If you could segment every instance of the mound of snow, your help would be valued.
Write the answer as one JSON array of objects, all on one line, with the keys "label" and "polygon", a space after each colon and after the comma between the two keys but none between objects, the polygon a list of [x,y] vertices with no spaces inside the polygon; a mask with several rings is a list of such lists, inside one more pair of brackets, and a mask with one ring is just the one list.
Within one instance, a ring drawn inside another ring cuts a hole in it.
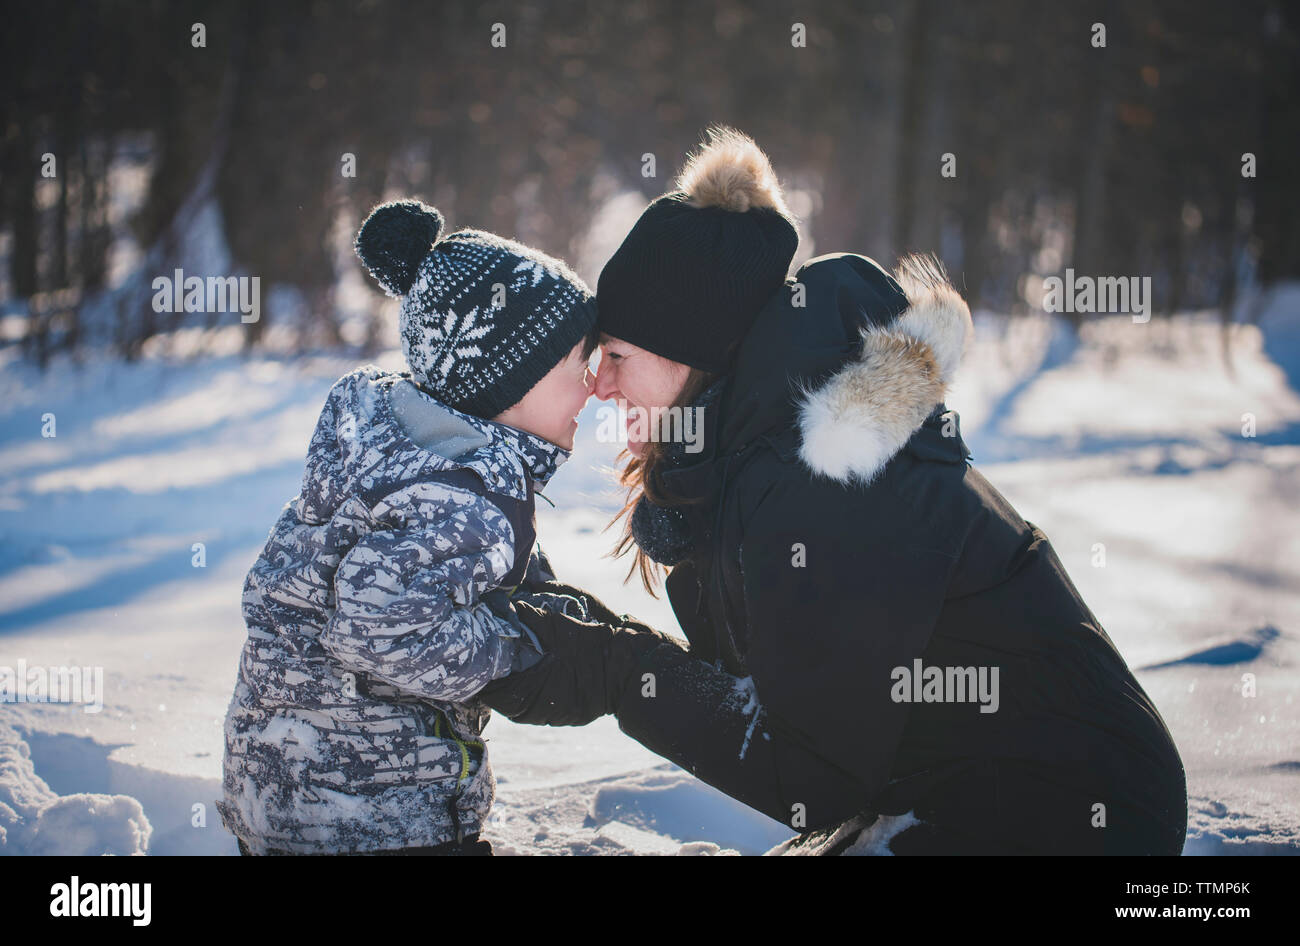
[{"label": "mound of snow", "polygon": [[643,771],[568,784],[522,789],[500,789],[484,833],[497,854],[533,854],[710,856],[764,853],[793,835],[792,830],[714,789],[670,763],[662,763]]},{"label": "mound of snow", "polygon": [[126,795],[81,794],[59,796],[35,773],[28,745],[12,726],[0,721],[0,855],[128,855],[145,854],[152,829],[138,801]]}]

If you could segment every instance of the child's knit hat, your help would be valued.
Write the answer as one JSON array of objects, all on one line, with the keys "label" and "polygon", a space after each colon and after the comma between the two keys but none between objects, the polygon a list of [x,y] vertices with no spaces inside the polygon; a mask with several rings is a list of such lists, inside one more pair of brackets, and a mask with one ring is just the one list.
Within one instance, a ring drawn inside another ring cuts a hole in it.
[{"label": "child's knit hat", "polygon": [[464,229],[438,239],[445,221],[436,209],[413,199],[383,204],[374,208],[356,236],[355,249],[362,262],[388,295],[401,298],[399,326],[404,354],[416,383],[444,404],[468,414],[489,419],[516,403],[595,327],[595,298],[587,286],[566,264],[532,248],[488,232]]}]

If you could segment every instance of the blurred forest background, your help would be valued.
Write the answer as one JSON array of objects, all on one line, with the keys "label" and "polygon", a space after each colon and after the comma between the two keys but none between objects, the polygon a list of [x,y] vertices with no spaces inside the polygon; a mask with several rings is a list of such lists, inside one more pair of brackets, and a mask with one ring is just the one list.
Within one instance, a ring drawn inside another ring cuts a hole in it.
[{"label": "blurred forest background", "polygon": [[[1064,273],[1152,276],[1156,312],[1217,308],[1226,319],[1245,317],[1266,288],[1299,275],[1300,7],[1281,0],[1096,0],[1092,3],[889,1],[863,3],[649,0],[624,4],[498,2],[421,4],[381,0],[18,3],[7,9],[0,53],[6,88],[0,122],[0,344],[17,345],[42,365],[57,351],[108,347],[132,359],[167,338],[213,339],[223,327],[247,347],[374,349],[386,331],[384,299],[366,285],[349,243],[368,208],[385,197],[415,195],[441,208],[452,227],[489,228],[567,258],[590,282],[646,202],[664,192],[708,123],[729,123],[752,135],[771,156],[803,227],[799,258],[848,249],[891,263],[907,249],[937,252],[972,305],[1012,315],[1039,305],[1041,277]],[[151,280],[181,267],[187,275],[258,275],[263,298],[261,320],[243,326],[237,313],[155,313]],[[1243,154],[1256,155],[1257,177],[1242,176]],[[940,176],[943,154],[955,156],[956,177]],[[792,45],[794,23],[805,24],[807,46]],[[1105,24],[1105,48],[1094,47],[1094,22]],[[505,24],[505,46],[492,45],[494,23]],[[655,156],[656,176],[643,176],[645,154]]]}]

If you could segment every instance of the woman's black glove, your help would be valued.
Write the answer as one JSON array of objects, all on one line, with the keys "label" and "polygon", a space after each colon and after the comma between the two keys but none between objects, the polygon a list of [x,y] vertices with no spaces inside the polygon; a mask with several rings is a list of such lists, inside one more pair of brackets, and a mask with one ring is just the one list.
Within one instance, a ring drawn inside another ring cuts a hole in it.
[{"label": "woman's black glove", "polygon": [[536,665],[494,680],[476,694],[478,699],[516,722],[541,725],[585,725],[602,715],[617,712],[623,692],[638,673],[641,664],[648,654],[663,644],[686,649],[669,636],[645,626],[623,626],[583,621],[557,611],[542,610],[518,599],[513,603],[518,617],[533,632],[543,647],[543,657]]}]

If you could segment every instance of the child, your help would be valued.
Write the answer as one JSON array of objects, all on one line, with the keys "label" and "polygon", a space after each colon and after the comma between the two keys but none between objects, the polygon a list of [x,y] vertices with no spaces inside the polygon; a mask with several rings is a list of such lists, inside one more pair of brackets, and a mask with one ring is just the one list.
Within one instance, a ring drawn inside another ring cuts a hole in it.
[{"label": "child", "polygon": [[287,504],[245,582],[242,607],[249,631],[226,721],[221,817],[244,853],[492,853],[477,836],[494,799],[495,782],[480,735],[491,713],[474,695],[491,681],[537,662],[540,654],[505,599],[522,581],[554,578],[534,545],[533,498],[571,453],[578,415],[592,391],[586,364],[596,344],[594,300],[587,286],[561,262],[527,247],[482,231],[462,230],[438,239],[444,223],[438,211],[413,200],[377,206],[359,231],[355,250],[387,293],[401,298],[400,329],[409,375],[363,365],[332,387],[311,441],[300,495]]}]

